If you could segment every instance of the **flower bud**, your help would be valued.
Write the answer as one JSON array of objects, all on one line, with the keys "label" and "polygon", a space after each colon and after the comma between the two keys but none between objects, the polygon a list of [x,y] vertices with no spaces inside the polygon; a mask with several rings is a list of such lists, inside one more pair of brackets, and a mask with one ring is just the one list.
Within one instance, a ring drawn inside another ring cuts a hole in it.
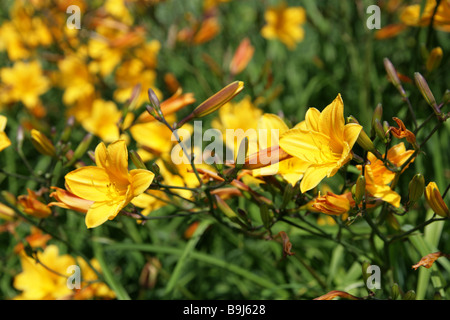
[{"label": "flower bud", "polygon": [[70,116],[72,117],[69,117],[66,123],[66,125],[61,134],[61,136],[60,140],[65,143],[65,142],[69,141],[71,135],[75,120],[74,116]]},{"label": "flower bud", "polygon": [[410,290],[406,292],[403,296],[403,300],[415,300],[416,298],[416,294],[414,290]]},{"label": "flower bud", "polygon": [[402,97],[406,97],[406,93],[403,88],[402,86],[396,70],[392,63],[391,62],[388,58],[384,58],[384,65],[390,81],[397,89],[400,93]]},{"label": "flower bud", "polygon": [[426,68],[428,72],[431,72],[438,68],[442,60],[443,54],[442,48],[438,47],[432,49],[430,53],[426,62]]},{"label": "flower bud", "polygon": [[441,113],[437,106],[435,98],[428,85],[426,80],[425,79],[419,72],[415,72],[414,75],[416,84],[426,101],[432,108],[436,115],[440,115]]},{"label": "flower bud", "polygon": [[181,127],[185,123],[195,118],[203,117],[215,111],[234,97],[243,90],[245,84],[241,81],[235,81],[219,91],[209,98],[203,102],[190,114],[179,123],[177,127]]},{"label": "flower bud", "polygon": [[382,122],[377,119],[375,119],[373,129],[374,127],[375,134],[385,143],[387,143],[388,139],[387,133],[384,128]]},{"label": "flower bud", "polygon": [[230,220],[242,226],[244,225],[240,218],[228,205],[220,196],[216,195],[214,195],[216,200],[217,206],[221,212],[225,214]]},{"label": "flower bud", "polygon": [[377,105],[373,113],[372,118],[372,126],[376,125],[375,124],[376,119],[377,120],[381,123],[382,120],[383,110],[382,104],[381,103]]},{"label": "flower bud", "polygon": [[412,178],[412,179],[409,184],[408,205],[411,205],[418,201],[423,194],[425,185],[425,180],[423,175],[419,173]]},{"label": "flower bud", "polygon": [[425,191],[425,197],[427,202],[433,211],[440,216],[445,217],[450,217],[450,214],[449,209],[446,204],[445,204],[443,199],[435,182],[431,182],[426,186]]},{"label": "flower bud", "polygon": [[147,170],[147,168],[146,166],[139,155],[135,150],[130,150],[129,153],[131,159],[134,165],[139,169],[143,169]]},{"label": "flower bud", "polygon": [[[93,135],[89,132],[83,139],[77,147],[73,153],[73,154],[70,160],[66,165],[67,166],[65,167],[70,166],[78,160],[85,154],[88,149],[93,138]],[[95,158],[94,156],[94,160],[95,162]]]},{"label": "flower bud", "polygon": [[396,283],[394,283],[391,288],[391,299],[393,300],[397,300],[397,298],[398,298],[400,294],[400,290],[398,284]]},{"label": "flower bud", "polygon": [[244,38],[240,43],[230,63],[229,69],[232,75],[236,75],[243,71],[246,67],[252,58],[254,53],[254,48],[251,44],[249,38]]},{"label": "flower bud", "polygon": [[11,208],[9,206],[5,205],[2,203],[0,203],[0,219],[3,219],[9,221],[13,220],[15,217],[15,211]]},{"label": "flower bud", "polygon": [[44,155],[47,155],[52,157],[56,156],[56,150],[53,144],[50,139],[47,138],[44,134],[39,131],[35,129],[31,129],[31,139],[32,143],[38,152],[39,152]]},{"label": "flower bud", "polygon": [[360,175],[357,179],[356,184],[355,182],[355,187],[353,195],[353,199],[354,199],[356,204],[359,205],[361,202],[365,194],[366,184],[366,180],[364,176],[362,175]]},{"label": "flower bud", "polygon": [[239,146],[235,162],[235,166],[236,170],[239,170],[244,166],[246,157],[248,152],[249,142],[248,137],[244,137],[241,142]]}]

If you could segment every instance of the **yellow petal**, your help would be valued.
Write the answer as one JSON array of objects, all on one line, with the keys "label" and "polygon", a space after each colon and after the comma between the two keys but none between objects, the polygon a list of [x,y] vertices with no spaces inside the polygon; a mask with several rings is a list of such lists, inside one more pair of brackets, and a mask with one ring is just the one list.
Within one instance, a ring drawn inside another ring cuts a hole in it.
[{"label": "yellow petal", "polygon": [[102,224],[108,220],[112,220],[119,212],[123,208],[123,204],[119,202],[120,203],[114,202],[95,202],[90,208],[86,214],[85,221],[87,228],[93,228],[98,226]]},{"label": "yellow petal", "polygon": [[146,191],[153,181],[154,175],[152,172],[144,169],[134,169],[129,172],[131,177],[131,183],[133,190],[133,197],[135,197],[141,194]]},{"label": "yellow petal", "polygon": [[110,178],[105,169],[97,167],[91,166],[87,166],[75,170],[69,173],[65,177],[66,183],[71,192],[76,195],[84,199],[94,201],[104,201],[109,199],[107,195],[109,190],[108,185],[110,182]]},{"label": "yellow petal", "polygon": [[299,158],[304,161],[312,163],[321,163],[321,157],[320,146],[324,145],[328,145],[329,142],[327,137],[321,133],[317,132],[306,131],[301,129],[291,129],[283,135],[280,139],[280,147],[286,152],[291,155]]},{"label": "yellow petal", "polygon": [[313,165],[309,167],[308,168],[305,172],[300,185],[301,192],[304,193],[307,191],[312,189],[318,185],[328,174],[332,168],[328,166],[319,166]]},{"label": "yellow petal", "polygon": [[355,143],[356,142],[361,131],[362,130],[362,126],[355,123],[350,123],[344,126],[344,139],[348,144],[351,149]]},{"label": "yellow petal", "polygon": [[320,112],[318,109],[314,108],[309,108],[305,116],[305,122],[307,129],[315,131],[319,131],[319,124]]},{"label": "yellow petal", "polygon": [[330,145],[332,149],[338,152],[342,145],[343,135],[345,123],[343,112],[344,107],[342,99],[340,93],[332,103],[331,103],[321,112],[319,122],[319,131],[326,135],[326,136],[330,137]]}]

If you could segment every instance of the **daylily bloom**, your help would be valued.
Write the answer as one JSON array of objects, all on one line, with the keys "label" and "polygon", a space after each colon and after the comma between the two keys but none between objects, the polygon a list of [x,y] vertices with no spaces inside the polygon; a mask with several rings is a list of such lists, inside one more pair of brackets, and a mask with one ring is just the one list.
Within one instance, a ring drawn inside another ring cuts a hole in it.
[{"label": "daylily bloom", "polygon": [[28,195],[20,195],[18,198],[18,204],[22,207],[24,212],[30,215],[40,218],[45,218],[51,215],[51,209],[47,207],[47,205],[38,200],[38,195],[33,191],[27,188]]},{"label": "daylily bloom", "polygon": [[16,289],[23,292],[14,298],[18,300],[50,300],[61,299],[69,296],[74,292],[67,285],[67,278],[63,275],[68,275],[67,270],[69,266],[76,265],[75,259],[69,255],[60,255],[57,245],[49,245],[42,251],[37,251],[36,255],[41,263],[37,263],[33,258],[21,253],[22,272],[15,276],[13,284]]},{"label": "daylily bloom", "polygon": [[[396,207],[399,207],[401,198],[399,194],[393,190],[389,185],[395,178],[395,173],[386,168],[382,161],[376,158],[372,153],[368,152],[367,159],[371,163],[365,166],[366,189],[369,194],[376,198],[379,198],[391,204]],[[414,150],[406,150],[405,145],[402,142],[389,149],[387,155],[387,159],[396,166],[402,166],[405,161],[414,153]],[[357,167],[361,170],[363,169],[359,164]]]},{"label": "daylily bloom", "polygon": [[10,140],[4,131],[6,126],[7,121],[7,117],[0,115],[0,151],[4,150],[6,148],[11,145],[11,141]]},{"label": "daylily bloom", "polygon": [[106,147],[103,142],[98,145],[95,150],[95,158],[96,166],[90,166],[82,167],[71,172],[65,176],[66,183],[71,192],[84,199],[94,201],[87,212],[85,220],[87,228],[97,227],[108,220],[114,219],[120,211],[127,205],[137,196],[143,193],[149,187],[153,180],[154,174],[150,171],[143,169],[134,169],[128,172],[128,151],[124,140],[119,140]]},{"label": "daylily bloom", "polygon": [[301,192],[305,192],[315,187],[326,177],[334,176],[342,166],[352,159],[351,150],[357,139],[363,127],[355,123],[351,123],[345,124],[343,112],[343,103],[340,93],[336,99],[321,112],[315,108],[310,108],[306,114],[305,120],[284,134],[280,138],[280,147],[286,152],[292,156],[297,158],[304,164],[305,172],[300,185]]},{"label": "daylily bloom", "polygon": [[404,9],[400,16],[401,21],[405,24],[409,26],[427,26],[431,23],[431,19],[433,16],[433,27],[446,32],[450,32],[450,1],[446,0],[442,0],[439,5],[435,13],[436,4],[437,4],[436,0],[427,0],[427,1],[421,15],[421,4],[410,5]]},{"label": "daylily bloom", "polygon": [[90,115],[81,120],[81,124],[85,130],[101,138],[103,142],[109,143],[118,140],[120,137],[120,132],[118,124],[122,116],[122,112],[117,108],[116,104],[112,101],[106,101],[101,99],[97,99],[93,101],[91,112],[90,111]]},{"label": "daylily bloom", "polygon": [[450,212],[448,207],[445,203],[440,193],[436,183],[435,182],[431,182],[426,186],[425,191],[425,195],[427,202],[435,213],[443,217],[450,217]]},{"label": "daylily bloom", "polygon": [[290,49],[294,49],[297,43],[302,41],[304,37],[304,31],[301,26],[306,20],[306,16],[304,8],[300,7],[287,7],[286,3],[282,2],[278,7],[271,7],[265,12],[264,16],[267,23],[261,31],[262,36],[267,39],[278,39],[286,45]]},{"label": "daylily bloom", "polygon": [[19,61],[14,64],[12,68],[4,68],[0,70],[0,76],[3,84],[7,86],[9,90],[5,92],[7,102],[14,103],[20,101],[27,107],[31,109],[35,106],[39,104],[40,100],[39,97],[47,91],[50,87],[50,81],[43,74],[41,66],[38,61],[34,61],[26,63]]}]

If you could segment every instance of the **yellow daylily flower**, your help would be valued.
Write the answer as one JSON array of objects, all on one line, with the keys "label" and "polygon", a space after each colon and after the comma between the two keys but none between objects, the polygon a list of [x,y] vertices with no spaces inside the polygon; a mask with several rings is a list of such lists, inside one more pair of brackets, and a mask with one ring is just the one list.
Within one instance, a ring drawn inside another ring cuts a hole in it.
[{"label": "yellow daylily flower", "polygon": [[152,182],[154,177],[153,172],[143,169],[134,169],[128,172],[128,153],[126,144],[124,140],[120,140],[111,143],[107,148],[103,142],[98,145],[95,150],[95,156],[96,166],[90,166],[82,167],[71,172],[65,176],[66,183],[71,192],[77,196],[87,200],[94,201],[87,211],[85,221],[88,228],[96,227],[107,221],[115,218],[120,211],[136,197],[146,191]]},{"label": "yellow daylily flower", "polygon": [[[399,207],[401,198],[399,194],[393,190],[389,185],[395,178],[395,173],[387,169],[381,160],[377,159],[372,153],[368,152],[367,157],[369,164],[365,166],[366,189],[369,194],[376,198],[379,198],[391,204],[396,207]],[[395,165],[400,167],[414,152],[414,150],[406,150],[404,143],[399,143],[388,150],[387,159]],[[361,170],[363,168],[359,165],[356,167]]]},{"label": "yellow daylily flower", "polygon": [[0,115],[0,151],[4,150],[6,148],[11,145],[11,141],[10,140],[4,131],[6,126],[7,121],[7,117]]},{"label": "yellow daylily flower", "polygon": [[286,152],[294,157],[298,158],[305,170],[300,186],[301,192],[305,192],[313,188],[319,184],[322,179],[335,175],[339,168],[352,159],[351,149],[357,140],[363,126],[353,123],[345,124],[343,112],[344,105],[340,93],[335,100],[330,104],[321,112],[315,108],[309,108],[306,114],[305,120],[284,134],[280,138],[280,147]]},{"label": "yellow daylily flower", "polygon": [[450,32],[450,0],[445,0],[441,1],[435,13],[436,4],[437,4],[436,0],[427,0],[427,1],[421,15],[421,4],[416,4],[408,6],[403,10],[400,16],[401,21],[405,24],[409,26],[428,26],[431,21],[432,16],[433,18],[433,27],[446,32]]},{"label": "yellow daylily flower", "polygon": [[57,245],[49,245],[42,251],[37,251],[37,257],[41,263],[36,263],[36,261],[23,253],[21,255],[22,272],[15,276],[13,284],[16,289],[23,292],[14,298],[18,300],[52,300],[66,298],[74,292],[67,285],[67,269],[71,266],[76,264],[75,259],[69,255],[60,255]]},{"label": "yellow daylily flower", "polygon": [[[291,184],[294,185],[303,177],[304,172],[306,169],[304,163],[297,158],[291,156],[287,159],[283,160],[281,156],[278,154],[280,162],[260,168],[252,170],[253,176],[265,176],[279,173],[283,178]],[[262,130],[266,130],[267,134],[266,142],[262,135],[259,137],[258,144],[260,150],[259,153],[268,151],[263,149],[265,149],[279,145],[279,137],[290,130],[289,128],[280,117],[274,114],[263,114],[259,120],[257,126],[258,132],[262,132]],[[272,130],[278,130],[278,135],[272,135]]]},{"label": "yellow daylily flower", "polygon": [[43,73],[39,61],[25,62],[17,61],[12,68],[4,68],[0,70],[0,75],[2,83],[10,89],[4,93],[8,96],[5,99],[9,102],[14,103],[20,101],[28,108],[32,108],[37,105],[40,101],[39,97],[47,91],[50,87],[50,82],[47,77]]},{"label": "yellow daylily flower", "polygon": [[118,140],[120,137],[120,132],[118,124],[122,116],[122,112],[117,108],[116,104],[112,101],[107,101],[100,99],[95,99],[92,105],[92,109],[89,116],[81,120],[81,124],[85,130],[101,138],[103,142],[109,143]]},{"label": "yellow daylily flower", "polygon": [[264,38],[269,39],[278,39],[290,49],[294,49],[297,43],[302,41],[304,37],[304,30],[301,26],[306,20],[306,16],[304,8],[300,7],[287,7],[286,3],[282,2],[278,7],[272,7],[267,10],[264,15],[267,24],[262,28],[261,33]]}]

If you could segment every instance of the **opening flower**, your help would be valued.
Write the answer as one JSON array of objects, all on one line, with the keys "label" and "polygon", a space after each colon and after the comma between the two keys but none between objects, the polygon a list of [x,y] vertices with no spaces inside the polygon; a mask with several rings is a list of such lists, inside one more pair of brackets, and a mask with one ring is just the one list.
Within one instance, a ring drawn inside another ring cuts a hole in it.
[{"label": "opening flower", "polygon": [[435,182],[431,182],[426,186],[425,191],[425,195],[427,202],[435,213],[443,217],[450,217],[450,212],[448,207],[445,203],[440,193],[436,183]]},{"label": "opening flower", "polygon": [[85,166],[68,173],[65,177],[66,183],[71,192],[77,196],[84,199],[94,201],[87,211],[85,221],[88,228],[96,227],[107,221],[115,218],[119,212],[137,196],[143,193],[149,187],[153,180],[154,174],[150,171],[143,169],[134,169],[128,172],[128,152],[124,139],[111,143],[107,148],[103,142],[98,145],[95,150],[95,156],[96,166]]},{"label": "opening flower", "polygon": [[310,108],[306,114],[305,120],[281,136],[280,141],[280,147],[289,154],[299,159],[304,163],[305,172],[300,185],[301,192],[305,192],[315,187],[326,177],[330,177],[336,174],[337,171],[352,158],[351,150],[357,139],[363,127],[355,123],[345,124],[343,112],[344,105],[340,93],[335,100],[330,104],[321,112],[315,108]]}]

